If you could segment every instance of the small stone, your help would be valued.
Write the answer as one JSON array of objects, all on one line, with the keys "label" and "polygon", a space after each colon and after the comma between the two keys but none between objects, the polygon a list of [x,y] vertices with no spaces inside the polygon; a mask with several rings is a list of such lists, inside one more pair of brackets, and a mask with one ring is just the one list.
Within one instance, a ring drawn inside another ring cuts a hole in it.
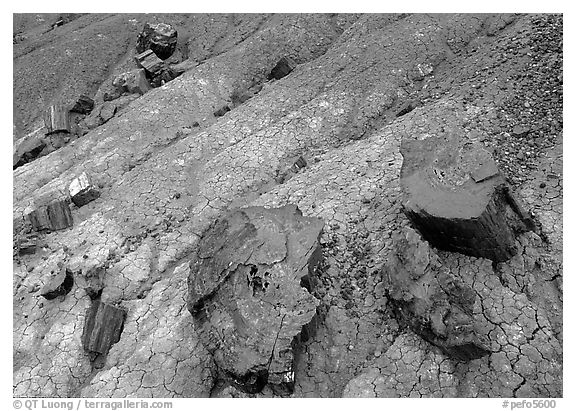
[{"label": "small stone", "polygon": [[72,201],[77,207],[81,207],[92,201],[100,196],[100,192],[91,182],[85,171],[80,176],[76,178],[70,183],[69,188],[69,193]]},{"label": "small stone", "polygon": [[89,114],[92,110],[94,106],[94,101],[89,97],[84,95],[80,95],[78,99],[70,111],[73,112],[81,114]]},{"label": "small stone", "polygon": [[282,57],[277,63],[268,76],[268,80],[274,79],[278,80],[288,75],[297,65],[293,59],[289,57]]},{"label": "small stone", "polygon": [[58,274],[54,277],[44,286],[40,292],[40,295],[44,297],[45,299],[50,300],[54,299],[59,296],[64,296],[69,293],[73,286],[74,282],[73,275],[71,271],[66,268],[62,268]]},{"label": "small stone", "polygon": [[214,112],[214,116],[216,117],[220,117],[222,116],[231,110],[229,106],[226,105],[222,107]]},{"label": "small stone", "polygon": [[543,189],[544,188],[546,187],[546,183],[545,182],[541,182],[543,183],[540,183],[539,187]]},{"label": "small stone", "polygon": [[115,87],[121,92],[135,93],[142,95],[148,91],[152,89],[146,77],[145,70],[142,68],[123,73],[117,76],[114,80],[112,84]]}]

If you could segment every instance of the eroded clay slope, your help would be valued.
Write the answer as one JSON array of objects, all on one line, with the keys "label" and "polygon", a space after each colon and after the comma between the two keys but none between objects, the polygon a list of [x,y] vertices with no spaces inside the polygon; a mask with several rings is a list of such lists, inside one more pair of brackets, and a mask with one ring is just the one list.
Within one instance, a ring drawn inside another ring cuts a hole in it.
[{"label": "eroded clay slope", "polygon": [[[14,219],[18,219],[46,199],[66,199],[70,182],[86,171],[101,191],[99,198],[82,207],[71,207],[74,224],[69,229],[39,234],[37,252],[14,259],[14,396],[77,396],[124,397],[267,396],[323,397],[342,396],[562,396],[562,79],[561,67],[543,62],[563,59],[561,51],[551,46],[561,39],[562,17],[521,15],[293,15],[217,18],[214,30],[197,16],[188,45],[195,62],[182,76],[135,99],[118,115],[69,144],[14,171]],[[449,130],[486,147],[514,147],[495,156],[500,169],[536,222],[536,230],[515,233],[517,255],[502,263],[429,248],[441,266],[476,294],[471,314],[486,340],[486,353],[472,359],[455,358],[418,334],[397,317],[382,268],[397,252],[398,238],[412,228],[402,209],[400,144],[405,137],[441,137]],[[189,264],[206,229],[231,208],[254,206],[274,208],[295,204],[305,217],[318,217],[325,223],[320,239],[323,255],[312,294],[319,303],[315,317],[293,346],[293,393],[266,386],[258,394],[246,394],[230,385],[200,338],[186,305]],[[83,328],[93,299],[112,304],[127,312],[119,340],[96,362],[82,347]],[[74,273],[75,286],[65,295],[48,301],[38,291],[64,266]],[[220,117],[213,115],[239,90],[246,91],[257,82],[263,86],[254,96]],[[288,55],[298,66],[282,80],[269,81],[265,78],[276,62]],[[539,106],[548,111],[537,125],[530,122]],[[530,73],[530,87],[516,87],[516,80]],[[525,125],[529,131],[514,134],[513,125]],[[514,55],[499,59],[501,50],[516,50]],[[240,20],[238,32],[223,28]],[[135,45],[135,38],[126,37],[127,47]]]}]

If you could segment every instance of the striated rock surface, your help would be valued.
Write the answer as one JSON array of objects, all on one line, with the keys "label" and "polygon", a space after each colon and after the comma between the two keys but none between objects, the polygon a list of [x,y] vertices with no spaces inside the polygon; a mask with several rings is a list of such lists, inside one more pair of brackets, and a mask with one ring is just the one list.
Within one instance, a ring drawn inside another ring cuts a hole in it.
[{"label": "striated rock surface", "polygon": [[293,358],[293,340],[314,317],[318,301],[310,294],[315,269],[321,258],[319,239],[324,224],[320,219],[304,217],[296,206],[289,205],[275,209],[253,207],[231,211],[212,224],[199,241],[198,255],[190,264],[188,305],[202,341],[226,377],[246,392],[258,392],[268,383],[287,386],[292,390],[294,381]]},{"label": "striated rock surface", "polygon": [[70,127],[69,112],[64,106],[60,105],[52,105],[46,109],[44,116],[44,123],[47,130],[47,134],[59,132],[70,132]]},{"label": "striated rock surface", "polygon": [[26,215],[27,219],[31,224],[33,229],[37,231],[50,230],[52,231],[65,229],[71,227],[73,224],[73,219],[68,202],[65,200],[55,200],[42,205],[41,205]]},{"label": "striated rock surface", "polygon": [[85,351],[94,354],[106,355],[110,349],[112,345],[119,341],[123,328],[126,315],[125,311],[114,306],[96,299],[92,305],[87,314],[82,337],[82,343]]}]

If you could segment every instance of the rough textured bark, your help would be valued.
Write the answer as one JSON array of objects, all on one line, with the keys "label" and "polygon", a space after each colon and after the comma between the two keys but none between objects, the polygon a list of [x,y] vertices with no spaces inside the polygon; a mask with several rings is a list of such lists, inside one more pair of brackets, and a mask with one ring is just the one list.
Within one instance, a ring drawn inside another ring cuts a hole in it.
[{"label": "rough textured bark", "polygon": [[52,105],[45,111],[44,118],[44,123],[47,129],[47,134],[58,132],[70,132],[70,128],[69,113],[65,107],[61,105]]},{"label": "rough textured bark", "polygon": [[401,175],[401,182],[405,195],[403,204],[405,213],[426,240],[438,248],[478,257],[484,257],[498,262],[507,260],[516,253],[515,239],[510,218],[514,215],[515,210],[511,209],[509,200],[506,194],[506,184],[491,155],[478,143],[451,132],[443,135],[431,137],[414,135],[404,139],[401,148],[401,152],[404,158]]},{"label": "rough textured bark", "polygon": [[126,311],[103,302],[99,300],[95,300],[87,313],[82,338],[84,350],[91,353],[106,355],[112,345],[119,341],[126,316]]},{"label": "rough textured bark", "polygon": [[73,218],[68,203],[64,200],[57,200],[38,207],[26,216],[31,224],[33,229],[37,231],[48,230],[52,231],[65,229],[73,225]]},{"label": "rough textured bark", "polygon": [[259,392],[267,382],[292,390],[294,381],[292,342],[301,333],[302,327],[310,322],[316,313],[317,300],[309,293],[314,269],[320,260],[321,252],[318,240],[324,223],[320,219],[303,217],[300,211],[293,205],[274,209],[253,207],[232,211],[212,224],[200,239],[198,255],[190,264],[188,304],[203,343],[212,354],[217,365],[232,382],[246,392]]}]

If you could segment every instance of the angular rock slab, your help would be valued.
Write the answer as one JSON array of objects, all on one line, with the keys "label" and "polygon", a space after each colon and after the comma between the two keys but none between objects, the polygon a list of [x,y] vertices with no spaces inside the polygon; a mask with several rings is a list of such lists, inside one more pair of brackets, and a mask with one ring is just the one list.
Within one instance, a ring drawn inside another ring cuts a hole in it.
[{"label": "angular rock slab", "polygon": [[113,344],[119,341],[126,316],[126,311],[99,300],[94,300],[87,313],[82,336],[82,342],[84,350],[89,353],[106,355]]},{"label": "angular rock slab", "polygon": [[145,71],[142,67],[142,69],[132,70],[128,72],[123,73],[117,76],[113,81],[113,86],[117,88],[121,92],[135,93],[143,95],[148,91],[152,89],[152,87],[149,83],[146,77]]},{"label": "angular rock slab", "polygon": [[34,230],[39,231],[47,230],[52,231],[64,229],[73,226],[73,220],[70,208],[67,201],[63,200],[56,200],[47,204],[39,206],[34,210],[26,215],[26,217]]},{"label": "angular rock slab", "polygon": [[268,76],[269,80],[273,78],[279,80],[284,77],[288,75],[297,65],[293,59],[289,57],[282,57],[273,68]]},{"label": "angular rock slab", "polygon": [[49,300],[55,299],[56,297],[63,296],[67,295],[73,287],[74,281],[72,271],[66,268],[62,268],[59,273],[50,280],[40,291],[40,295],[46,299]]},{"label": "angular rock slab", "polygon": [[515,239],[510,218],[515,215],[509,205],[505,181],[491,155],[479,143],[468,141],[454,133],[447,133],[439,136],[413,136],[403,139],[400,151],[404,158],[401,173],[401,183],[404,194],[404,212],[425,239],[437,248],[473,256],[486,258],[499,262],[507,260],[516,253]]},{"label": "angular rock slab", "polygon": [[482,326],[476,323],[473,316],[477,293],[453,275],[441,263],[438,257],[413,229],[408,229],[396,237],[396,251],[383,267],[383,281],[397,318],[430,343],[437,346],[449,356],[464,361],[480,358],[491,353],[488,349],[489,343],[487,336],[481,335]]},{"label": "angular rock slab", "polygon": [[200,239],[198,255],[190,262],[190,274],[188,280],[188,306],[201,339],[220,369],[242,390],[251,393],[259,392],[266,383],[277,384],[291,391],[294,382],[292,342],[315,315],[318,302],[309,292],[313,278],[313,272],[321,257],[319,238],[323,228],[322,219],[304,217],[296,206],[288,205],[277,209],[252,207],[230,211],[211,225]]},{"label": "angular rock slab", "polygon": [[91,182],[87,174],[84,171],[80,176],[76,178],[70,183],[69,187],[69,191],[70,197],[73,203],[78,207],[85,205],[99,197],[100,193],[98,189]]},{"label": "angular rock slab", "polygon": [[165,60],[173,54],[177,45],[177,32],[170,24],[162,23],[153,24],[149,23],[146,23],[142,31],[138,36],[137,40],[136,51],[141,53],[150,48],[157,56],[163,60]]}]

